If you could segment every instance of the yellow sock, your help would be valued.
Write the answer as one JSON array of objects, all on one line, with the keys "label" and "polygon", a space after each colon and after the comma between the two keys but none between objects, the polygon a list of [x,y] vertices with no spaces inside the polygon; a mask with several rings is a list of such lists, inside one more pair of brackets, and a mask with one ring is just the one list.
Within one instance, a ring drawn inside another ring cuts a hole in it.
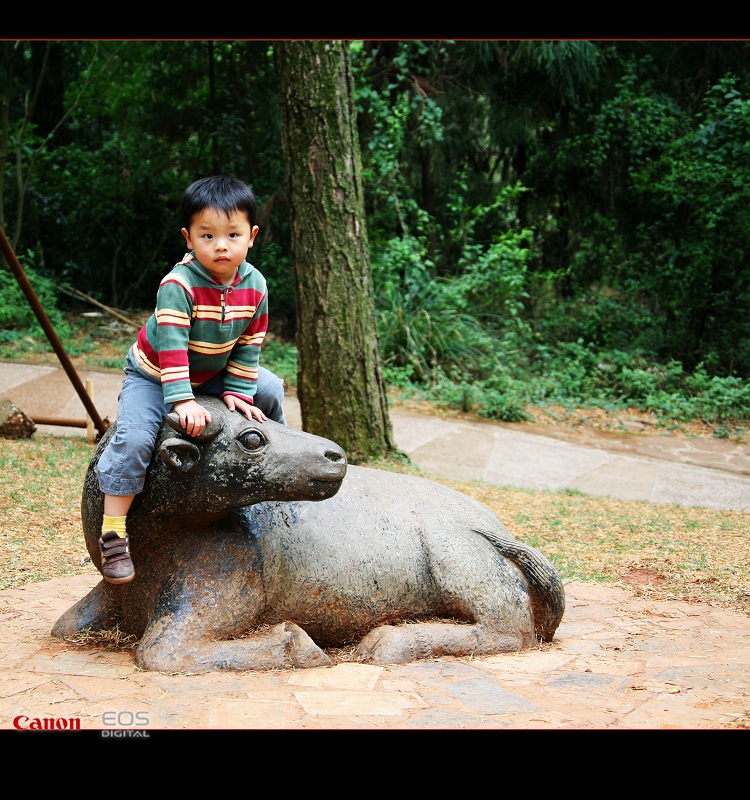
[{"label": "yellow sock", "polygon": [[120,538],[124,538],[127,534],[126,529],[126,516],[117,516],[111,517],[104,514],[102,528],[102,533],[113,530],[117,533]]}]

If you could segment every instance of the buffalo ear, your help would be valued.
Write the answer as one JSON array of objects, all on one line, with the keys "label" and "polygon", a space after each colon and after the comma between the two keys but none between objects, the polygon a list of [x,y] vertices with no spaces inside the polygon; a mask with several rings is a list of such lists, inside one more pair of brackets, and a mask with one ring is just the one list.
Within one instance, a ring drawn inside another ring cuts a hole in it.
[{"label": "buffalo ear", "polygon": [[159,454],[163,462],[175,471],[184,474],[190,473],[198,466],[201,456],[201,451],[199,447],[192,442],[184,439],[171,438],[164,441],[159,448]]}]

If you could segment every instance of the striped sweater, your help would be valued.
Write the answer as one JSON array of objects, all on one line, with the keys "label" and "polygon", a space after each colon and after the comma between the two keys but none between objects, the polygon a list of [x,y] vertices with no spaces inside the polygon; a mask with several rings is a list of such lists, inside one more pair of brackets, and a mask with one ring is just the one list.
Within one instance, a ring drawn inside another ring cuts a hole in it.
[{"label": "striped sweater", "polygon": [[155,311],[140,331],[128,354],[128,360],[145,377],[162,385],[166,405],[194,397],[194,389],[226,368],[223,395],[231,394],[252,403],[257,386],[258,369],[261,346],[267,330],[267,290],[265,278],[257,269],[246,261],[239,266],[234,282],[228,287],[218,284],[192,253],[188,253],[161,281],[157,294]]}]

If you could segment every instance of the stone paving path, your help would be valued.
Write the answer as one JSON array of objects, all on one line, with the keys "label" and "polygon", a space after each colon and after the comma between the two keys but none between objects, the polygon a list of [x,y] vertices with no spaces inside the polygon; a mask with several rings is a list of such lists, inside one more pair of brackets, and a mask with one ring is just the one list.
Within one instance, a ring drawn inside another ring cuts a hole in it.
[{"label": "stone paving path", "polygon": [[79,719],[82,731],[114,731],[293,729],[441,729],[445,730],[496,729],[718,729],[750,726],[750,616],[701,604],[638,599],[625,590],[575,582],[566,583],[567,609],[554,642],[543,649],[471,659],[446,658],[386,667],[349,663],[313,669],[265,672],[216,672],[200,675],[165,674],[138,670],[131,651],[115,651],[53,639],[49,632],[58,616],[87,592],[100,578],[95,574],[32,584],[0,593],[0,730],[14,729],[14,718],[47,719],[60,726]]}]

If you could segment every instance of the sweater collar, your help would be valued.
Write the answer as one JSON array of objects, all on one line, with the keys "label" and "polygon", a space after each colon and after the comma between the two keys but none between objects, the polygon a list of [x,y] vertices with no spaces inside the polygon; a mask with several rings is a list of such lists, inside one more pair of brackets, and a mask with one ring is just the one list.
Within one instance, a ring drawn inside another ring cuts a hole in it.
[{"label": "sweater collar", "polygon": [[[198,260],[193,251],[186,253],[180,264],[186,266],[202,278],[207,281],[218,286],[224,285],[219,283],[205,266]],[[253,267],[248,261],[243,261],[239,266],[232,282],[229,286],[235,286],[252,271]]]}]

